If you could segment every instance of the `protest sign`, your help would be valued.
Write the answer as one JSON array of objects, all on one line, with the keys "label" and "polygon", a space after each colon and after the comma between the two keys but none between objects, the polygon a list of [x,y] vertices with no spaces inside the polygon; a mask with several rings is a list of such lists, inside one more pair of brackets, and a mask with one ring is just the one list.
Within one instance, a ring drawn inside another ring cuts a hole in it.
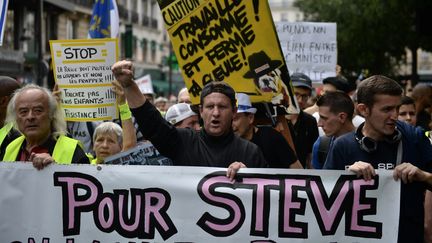
[{"label": "protest sign", "polygon": [[8,4],[8,0],[3,0],[1,1],[0,2],[0,46],[2,46],[4,33],[5,25],[7,14]]},{"label": "protest sign", "polygon": [[141,93],[146,94],[154,94],[153,86],[152,84],[151,75],[149,74],[147,74],[135,80],[135,82],[138,86],[141,92]]},{"label": "protest sign", "polygon": [[104,163],[107,164],[136,165],[173,165],[172,161],[169,158],[162,156],[152,143],[148,142],[139,143],[139,144],[133,148],[123,152],[115,154],[105,158]]},{"label": "protest sign", "polygon": [[55,80],[61,91],[61,106],[67,121],[87,121],[108,120],[117,119],[117,114],[116,97],[111,83],[114,79],[112,74],[111,67],[118,59],[118,48],[117,39],[84,39],[80,40],[51,40],[50,43],[53,68]]},{"label": "protest sign", "polygon": [[0,163],[0,242],[42,242],[46,243],[101,242],[217,242],[357,242],[362,243],[397,242],[400,193],[400,183],[393,180],[391,171],[380,170],[372,180],[366,181],[344,171],[269,169],[255,169],[243,168],[238,172],[238,181],[232,182],[225,176],[226,168],[163,166],[85,165],[51,165],[38,172],[30,163]]},{"label": "protest sign", "polygon": [[322,82],[323,79],[327,77],[336,76],[337,52],[336,23],[299,22],[277,22],[275,24],[285,59],[287,64],[290,68],[290,73],[299,72],[306,74],[315,82]]},{"label": "protest sign", "polygon": [[191,97],[191,101],[195,104],[199,103],[199,96],[204,85],[211,81],[224,81],[230,84],[236,92],[246,93],[250,96],[252,102],[269,102],[285,107],[288,113],[297,113],[298,107],[292,89],[287,68],[282,53],[274,26],[269,6],[267,0],[240,1],[212,0],[203,1],[195,0],[160,0],[159,2],[164,22],[169,34],[182,74]]}]

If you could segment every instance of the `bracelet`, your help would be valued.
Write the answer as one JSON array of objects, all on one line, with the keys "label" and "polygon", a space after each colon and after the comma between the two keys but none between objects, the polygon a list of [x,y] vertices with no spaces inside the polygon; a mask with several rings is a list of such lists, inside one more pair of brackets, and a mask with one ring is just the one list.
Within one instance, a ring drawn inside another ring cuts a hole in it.
[{"label": "bracelet", "polygon": [[131,119],[132,115],[128,105],[128,103],[124,103],[124,104],[118,106],[120,114],[120,118],[122,121],[126,120]]}]

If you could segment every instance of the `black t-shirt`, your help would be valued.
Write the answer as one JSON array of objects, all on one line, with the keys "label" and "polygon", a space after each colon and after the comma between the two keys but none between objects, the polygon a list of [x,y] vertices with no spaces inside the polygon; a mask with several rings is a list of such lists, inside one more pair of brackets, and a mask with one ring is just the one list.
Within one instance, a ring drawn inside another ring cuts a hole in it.
[{"label": "black t-shirt", "polygon": [[254,132],[251,142],[255,143],[260,148],[263,153],[264,157],[268,163],[270,168],[289,168],[291,164],[297,161],[297,157],[285,139],[281,134],[271,127],[267,126],[260,126],[256,132]]},{"label": "black t-shirt", "polygon": [[293,141],[295,146],[297,157],[305,169],[306,167],[306,159],[309,153],[311,155],[313,144],[317,139],[319,135],[317,123],[316,119],[311,115],[302,111],[300,111],[297,121],[294,125],[289,122],[289,126],[291,130],[291,134],[293,135]]},{"label": "black t-shirt", "polygon": [[254,143],[235,136],[231,129],[225,136],[211,136],[206,133],[204,129],[199,132],[186,128],[175,128],[161,116],[160,112],[151,104],[148,101],[140,107],[131,110],[135,118],[144,137],[149,139],[161,154],[173,160],[174,165],[193,166],[227,167],[234,162],[242,162],[248,167],[254,168],[269,167],[261,151]]}]

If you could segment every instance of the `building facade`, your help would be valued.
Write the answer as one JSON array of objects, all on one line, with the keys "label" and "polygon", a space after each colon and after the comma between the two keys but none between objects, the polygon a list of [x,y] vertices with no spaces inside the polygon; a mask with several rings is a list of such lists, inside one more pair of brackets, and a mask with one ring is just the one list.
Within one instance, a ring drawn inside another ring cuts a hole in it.
[{"label": "building facade", "polygon": [[[0,48],[0,75],[6,75],[14,77],[24,83],[36,83],[50,87],[54,84],[49,70],[50,56],[49,40],[78,39],[83,39],[87,38],[94,0],[14,0],[9,2],[3,44]],[[173,94],[184,85],[178,71],[170,69],[167,61],[171,53],[170,48],[170,42],[162,20],[157,0],[117,0],[120,19],[120,34],[119,38],[121,59],[127,58],[135,62],[137,77],[150,73],[154,81],[155,91],[167,95],[169,91],[169,81],[172,81],[171,90]],[[126,51],[129,51],[129,56],[126,56]],[[126,35],[127,29],[130,36]]]}]

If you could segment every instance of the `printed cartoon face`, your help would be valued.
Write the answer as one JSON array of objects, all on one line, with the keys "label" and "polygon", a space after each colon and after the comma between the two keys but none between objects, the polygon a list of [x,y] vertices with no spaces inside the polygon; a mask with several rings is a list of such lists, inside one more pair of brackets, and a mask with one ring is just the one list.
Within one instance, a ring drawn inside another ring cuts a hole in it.
[{"label": "printed cartoon face", "polygon": [[258,88],[263,92],[272,92],[276,93],[278,90],[278,82],[281,82],[281,76],[280,78],[281,71],[278,69],[274,69],[276,70],[271,71],[268,73],[261,76],[256,79],[255,78],[255,83]]}]

